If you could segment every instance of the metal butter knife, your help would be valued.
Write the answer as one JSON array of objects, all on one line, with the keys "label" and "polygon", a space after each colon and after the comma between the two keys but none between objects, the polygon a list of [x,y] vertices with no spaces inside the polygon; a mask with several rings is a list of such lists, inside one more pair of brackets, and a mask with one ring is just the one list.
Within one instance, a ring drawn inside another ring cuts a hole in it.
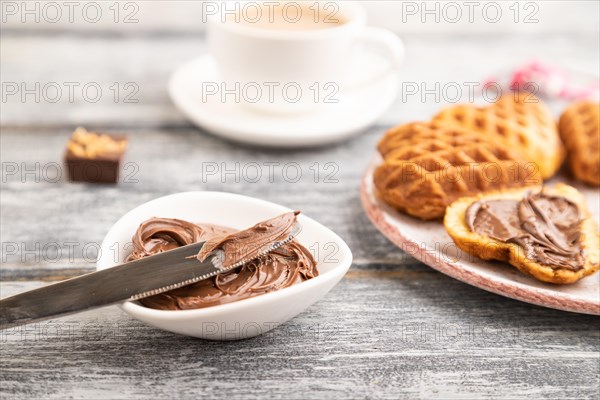
[{"label": "metal butter knife", "polygon": [[133,301],[158,294],[197,282],[238,267],[278,248],[291,241],[300,232],[300,224],[296,222],[287,237],[275,242],[257,244],[258,253],[251,259],[242,259],[238,256],[226,265],[223,251],[218,249],[212,253],[202,262],[196,257],[206,242],[195,243],[96,272],[87,274],[19,294],[0,300],[0,329],[4,329],[74,313],[127,301]]}]

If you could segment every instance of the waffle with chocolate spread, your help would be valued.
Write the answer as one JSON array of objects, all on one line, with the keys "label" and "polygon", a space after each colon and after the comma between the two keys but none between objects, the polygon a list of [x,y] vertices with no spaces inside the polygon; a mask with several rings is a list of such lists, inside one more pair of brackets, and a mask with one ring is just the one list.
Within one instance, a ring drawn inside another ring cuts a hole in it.
[{"label": "waffle with chocolate spread", "polygon": [[566,284],[573,283],[597,271],[600,264],[600,239],[598,233],[598,227],[587,208],[584,196],[575,188],[562,184],[558,184],[554,187],[534,187],[505,190],[459,199],[447,208],[444,220],[445,229],[458,247],[469,254],[485,260],[506,261],[522,272],[542,281],[557,284]]}]

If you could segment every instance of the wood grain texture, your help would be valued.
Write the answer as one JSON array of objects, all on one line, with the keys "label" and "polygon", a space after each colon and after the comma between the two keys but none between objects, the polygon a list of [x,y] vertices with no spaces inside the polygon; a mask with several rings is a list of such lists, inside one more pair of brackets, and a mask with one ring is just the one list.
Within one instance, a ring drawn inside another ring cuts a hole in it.
[{"label": "wood grain texture", "polygon": [[[431,14],[421,14],[420,10],[445,10],[444,5],[426,8],[419,3],[412,5],[405,5],[384,0],[361,1],[367,9],[369,23],[403,34],[410,33],[470,33],[474,34],[497,33],[512,33],[517,29],[521,34],[558,33],[575,33],[583,31],[592,35],[598,35],[598,26],[594,25],[598,11],[598,3],[582,0],[570,0],[569,11],[572,18],[565,19],[563,5],[550,1],[540,1],[535,8],[522,5],[517,19],[520,23],[514,24],[515,13],[511,3],[500,3],[502,16],[496,23],[489,23],[483,18],[482,8],[483,4],[474,4],[472,12],[467,5],[459,3],[453,7],[461,12],[455,20],[454,14],[443,12],[450,22]],[[83,3],[73,4],[72,20],[68,18],[68,7],[60,2],[58,7],[62,12],[61,18],[56,17],[51,13],[57,9],[43,11],[43,2],[38,8],[38,23],[32,23],[37,14],[23,15],[26,6],[18,2],[6,7],[6,16],[3,20],[3,30],[10,32],[75,32],[82,34],[91,32],[108,34],[137,33],[178,33],[201,32],[205,30],[203,13],[219,2],[203,1],[186,2],[178,1],[175,7],[167,0],[138,0],[134,2],[124,2],[120,5],[116,20],[114,3],[106,2],[97,2],[102,15],[96,19],[96,7],[91,7],[88,19],[95,19],[94,23],[87,22],[84,16],[89,14],[83,12]],[[29,5],[26,10],[35,10],[34,5]],[[467,18],[468,13],[473,13],[473,18]]]},{"label": "wood grain texture", "polygon": [[[114,82],[139,84],[139,104],[126,104],[105,98],[94,104],[83,101],[48,103],[9,99],[2,103],[1,142],[2,177],[0,197],[2,252],[0,296],[5,296],[92,270],[98,246],[111,225],[128,210],[150,199],[180,191],[219,190],[259,197],[301,210],[338,233],[352,248],[355,263],[346,278],[322,301],[271,334],[235,343],[205,342],[160,331],[132,319],[113,306],[36,326],[0,332],[0,397],[28,399],[97,398],[313,398],[596,398],[600,389],[600,324],[597,318],[550,310],[510,300],[460,283],[434,271],[397,249],[372,227],[359,203],[359,180],[383,131],[393,123],[429,117],[442,101],[413,97],[397,102],[375,127],[346,143],[313,150],[279,151],[243,147],[217,138],[190,126],[169,102],[165,85],[174,67],[204,51],[203,35],[192,33],[163,35],[159,32],[127,36],[97,33],[39,35],[25,31],[1,36],[2,82],[100,82],[104,89]],[[533,35],[524,40],[517,35],[464,36],[406,35],[408,61],[402,72],[405,82],[427,83],[473,82],[528,60],[533,56],[552,61],[568,60],[577,70],[598,71],[597,39],[589,36]],[[123,179],[117,186],[88,186],[55,179],[67,137],[76,124],[105,131],[126,133],[130,139]],[[263,175],[255,183],[255,163]],[[296,182],[294,172],[299,169],[302,175]]]},{"label": "wood grain texture", "polygon": [[[2,106],[2,126],[57,126],[74,125],[147,128],[179,126],[190,126],[182,115],[175,109],[167,95],[167,86],[170,75],[181,64],[207,51],[203,34],[180,35],[93,35],[51,34],[45,35],[4,33],[0,38],[3,82],[20,85],[17,94],[7,94]],[[470,95],[469,87],[493,77],[507,80],[509,71],[535,58],[588,74],[597,75],[599,64],[597,57],[589,57],[597,51],[598,42],[593,35],[564,35],[550,34],[529,36],[525,43],[520,35],[404,35],[402,37],[406,46],[406,61],[401,70],[401,93],[396,103],[381,119],[381,124],[386,125],[417,119],[429,119],[440,106],[448,101],[468,100]],[[47,95],[36,102],[35,95],[27,94],[23,102],[21,85],[30,90],[34,88],[37,82],[42,90],[45,85],[58,84],[63,94],[54,102],[56,96],[49,85]],[[97,84],[102,91],[96,102],[90,101],[97,96],[91,88],[87,99],[81,92],[86,84]],[[139,91],[130,98],[137,103],[125,103],[125,95],[133,93],[132,89],[124,89],[127,83],[133,83]],[[116,82],[120,86],[119,98],[116,102],[111,88]],[[72,101],[65,82],[70,82],[74,85]]]},{"label": "wood grain texture", "polygon": [[[6,240],[2,271],[5,279],[17,279],[19,273],[32,269],[59,269],[92,267],[98,247],[111,225],[127,211],[148,200],[171,193],[196,190],[212,190],[233,192],[258,197],[300,210],[332,229],[348,242],[352,249],[357,263],[377,261],[395,262],[402,254],[377,233],[362,211],[359,200],[358,183],[369,158],[357,158],[356,154],[373,147],[382,130],[378,128],[341,145],[309,151],[279,151],[243,148],[192,129],[151,130],[127,130],[130,142],[124,163],[134,163],[137,172],[130,176],[131,183],[121,181],[118,186],[71,184],[64,177],[55,183],[56,171],[60,169],[63,147],[70,133],[69,129],[4,129],[3,131],[1,156],[5,167],[17,164],[17,173],[4,173],[1,214],[3,222],[0,233]],[[50,243],[60,245],[63,255],[56,256]],[[122,178],[126,178],[134,169],[124,171]],[[18,248],[13,254],[12,245]]]},{"label": "wood grain texture", "polygon": [[[239,342],[210,342],[178,336],[143,325],[113,307],[22,328],[2,332],[1,353],[2,394],[17,398],[145,398],[149,397],[202,398],[260,398],[267,397],[306,398],[450,398],[479,398],[490,396],[497,398],[593,398],[598,393],[598,318],[544,309],[495,296],[446,277],[422,265],[371,265],[368,269],[356,268],[323,300],[287,324],[263,336]],[[9,283],[1,286],[6,294],[34,287],[37,283]]]}]

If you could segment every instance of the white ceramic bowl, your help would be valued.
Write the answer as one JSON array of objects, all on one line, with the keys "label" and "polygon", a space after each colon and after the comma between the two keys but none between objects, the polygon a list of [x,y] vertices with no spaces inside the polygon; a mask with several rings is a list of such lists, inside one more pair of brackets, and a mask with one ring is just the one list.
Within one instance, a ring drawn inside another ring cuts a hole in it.
[{"label": "white ceramic bowl", "polygon": [[[169,311],[146,308],[135,302],[122,303],[121,308],[135,318],[162,329],[185,335],[214,340],[234,340],[252,337],[264,333],[289,320],[321,298],[339,282],[351,265],[352,255],[348,246],[338,235],[315,221],[301,214],[299,218],[303,229],[296,239],[312,252],[318,264],[319,276],[296,285],[274,292],[227,304],[194,310]],[[187,192],[162,197],[143,204],[127,213],[112,226],[102,244],[97,266],[98,271],[122,263],[131,250],[131,238],[140,223],[151,217],[177,218],[195,222],[211,223],[241,229],[249,227],[261,221],[291,210],[285,207],[265,201],[240,195],[220,192]],[[115,243],[121,251],[115,252]]]}]

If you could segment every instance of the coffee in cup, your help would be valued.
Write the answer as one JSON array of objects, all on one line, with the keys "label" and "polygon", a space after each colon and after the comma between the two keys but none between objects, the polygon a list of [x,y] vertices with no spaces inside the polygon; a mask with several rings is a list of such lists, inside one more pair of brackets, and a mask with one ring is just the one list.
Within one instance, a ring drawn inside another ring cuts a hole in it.
[{"label": "coffee in cup", "polygon": [[[249,2],[226,2],[227,10],[213,10],[208,20],[208,49],[215,59],[222,79],[222,90],[235,94],[227,97],[226,101],[236,101],[258,110],[279,113],[291,113],[307,111],[326,105],[332,94],[353,88],[395,72],[403,56],[403,44],[396,35],[386,30],[366,26],[366,13],[361,5],[353,1],[336,2],[262,1]],[[368,45],[370,49],[379,49],[389,61],[389,68],[375,76],[365,76],[361,82],[348,82],[347,77],[354,54],[361,45]]]},{"label": "coffee in cup", "polygon": [[346,22],[343,17],[339,15],[339,9],[335,3],[330,3],[319,6],[318,3],[296,2],[291,2],[287,3],[276,1],[257,3],[254,7],[247,6],[247,9],[241,9],[236,14],[227,16],[228,22],[238,23],[260,29],[291,31],[313,30],[333,28],[342,25]]}]

